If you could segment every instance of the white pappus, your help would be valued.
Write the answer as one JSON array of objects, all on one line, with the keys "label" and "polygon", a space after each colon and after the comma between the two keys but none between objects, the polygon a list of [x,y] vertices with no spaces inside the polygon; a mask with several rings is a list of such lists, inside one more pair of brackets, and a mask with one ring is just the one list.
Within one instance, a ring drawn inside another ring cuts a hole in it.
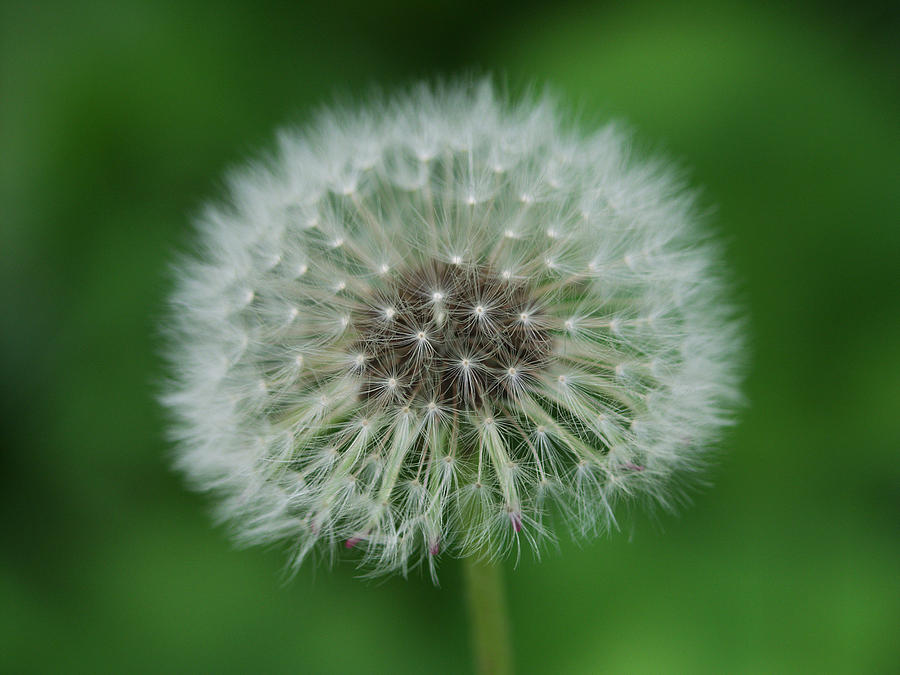
[{"label": "white pappus", "polygon": [[401,571],[424,561],[432,571],[439,553],[497,555],[524,540],[535,546],[562,525],[587,536],[614,524],[614,507],[622,498],[643,495],[669,506],[675,475],[695,469],[737,403],[742,334],[721,275],[718,250],[699,223],[693,195],[660,163],[631,160],[626,137],[613,125],[588,135],[564,124],[558,105],[548,96],[509,102],[484,81],[420,87],[367,107],[325,110],[308,129],[283,132],[273,157],[231,175],[227,203],[209,206],[198,219],[197,251],[178,260],[168,330],[169,379],[163,399],[172,416],[178,466],[197,488],[215,493],[218,512],[243,543],[290,542],[296,566],[312,551],[335,553],[349,549],[374,573]]}]

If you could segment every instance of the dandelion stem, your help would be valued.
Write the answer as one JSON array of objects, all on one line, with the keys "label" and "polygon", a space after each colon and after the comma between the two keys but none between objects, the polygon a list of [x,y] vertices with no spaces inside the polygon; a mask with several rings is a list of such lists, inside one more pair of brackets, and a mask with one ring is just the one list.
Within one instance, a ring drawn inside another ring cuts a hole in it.
[{"label": "dandelion stem", "polygon": [[472,646],[478,675],[510,675],[513,671],[509,624],[504,591],[501,565],[476,555],[465,557],[462,561],[464,572]]}]

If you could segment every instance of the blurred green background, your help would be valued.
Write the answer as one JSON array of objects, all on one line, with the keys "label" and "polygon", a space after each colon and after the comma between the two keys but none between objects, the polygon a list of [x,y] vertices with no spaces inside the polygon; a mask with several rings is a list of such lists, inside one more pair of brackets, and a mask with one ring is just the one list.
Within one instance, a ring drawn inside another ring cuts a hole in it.
[{"label": "blurred green background", "polygon": [[162,415],[152,396],[160,374],[158,329],[172,249],[186,240],[192,212],[219,192],[223,171],[271,142],[276,126],[303,120],[334,95],[471,69],[499,73],[516,92],[533,80],[550,83],[592,126],[613,117],[629,121],[642,152],[661,151],[686,166],[716,214],[751,322],[752,363],[746,388],[750,404],[725,442],[712,482],[680,516],[636,514],[622,533],[577,546],[563,537],[559,550],[506,567],[518,665],[521,673],[888,673],[900,668],[900,152],[899,21],[890,4],[802,3],[775,9],[756,3],[531,3],[419,2],[298,4],[112,0],[105,2],[5,2],[0,12],[0,369],[3,410],[0,480],[0,671],[12,672],[456,673],[469,668],[458,564],[445,560],[438,589],[422,578],[359,581],[352,567],[306,569],[285,586],[280,550],[235,550],[207,518],[207,503],[169,470]]}]

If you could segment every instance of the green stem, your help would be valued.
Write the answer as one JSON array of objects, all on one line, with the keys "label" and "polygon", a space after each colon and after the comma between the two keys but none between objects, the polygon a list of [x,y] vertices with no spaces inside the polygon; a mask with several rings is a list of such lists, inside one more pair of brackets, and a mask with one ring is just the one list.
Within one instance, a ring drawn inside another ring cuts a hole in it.
[{"label": "green stem", "polygon": [[513,671],[509,624],[505,601],[501,565],[480,559],[476,556],[469,556],[462,560],[465,582],[472,643],[476,665],[476,672],[480,675],[510,675]]}]

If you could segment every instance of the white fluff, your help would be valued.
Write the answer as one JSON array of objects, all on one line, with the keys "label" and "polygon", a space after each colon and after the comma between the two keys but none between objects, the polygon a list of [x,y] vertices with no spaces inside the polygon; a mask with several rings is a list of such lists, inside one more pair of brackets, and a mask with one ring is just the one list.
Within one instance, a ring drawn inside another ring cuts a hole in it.
[{"label": "white fluff", "polygon": [[[289,541],[298,565],[309,552],[354,549],[373,572],[402,571],[424,560],[432,569],[439,552],[497,555],[523,538],[535,545],[554,532],[553,510],[578,533],[593,533],[614,523],[613,509],[620,497],[646,495],[669,505],[673,475],[694,468],[729,417],[737,396],[740,331],[720,277],[717,252],[698,225],[693,200],[659,163],[633,163],[624,136],[611,125],[587,136],[563,127],[556,104],[546,98],[509,104],[485,83],[422,87],[372,107],[326,111],[309,129],[281,133],[275,159],[231,175],[229,204],[210,206],[198,221],[198,251],[176,265],[177,288],[171,300],[170,379],[164,401],[173,416],[178,466],[197,488],[216,493],[219,513],[243,542]],[[531,305],[514,309],[521,328],[551,337],[547,362],[530,369],[512,359],[490,377],[498,389],[465,395],[483,382],[484,354],[460,354],[446,372],[456,373],[458,398],[438,401],[417,379],[433,360],[450,321],[461,331],[490,331],[507,320],[505,282],[528,289]],[[466,316],[444,309],[455,288],[429,289],[429,322],[395,333],[361,329],[360,316],[381,316],[386,325],[401,318],[388,296],[403,274],[436,263],[477,275],[488,269],[492,275]],[[426,368],[373,374],[369,353],[395,344]]]}]

